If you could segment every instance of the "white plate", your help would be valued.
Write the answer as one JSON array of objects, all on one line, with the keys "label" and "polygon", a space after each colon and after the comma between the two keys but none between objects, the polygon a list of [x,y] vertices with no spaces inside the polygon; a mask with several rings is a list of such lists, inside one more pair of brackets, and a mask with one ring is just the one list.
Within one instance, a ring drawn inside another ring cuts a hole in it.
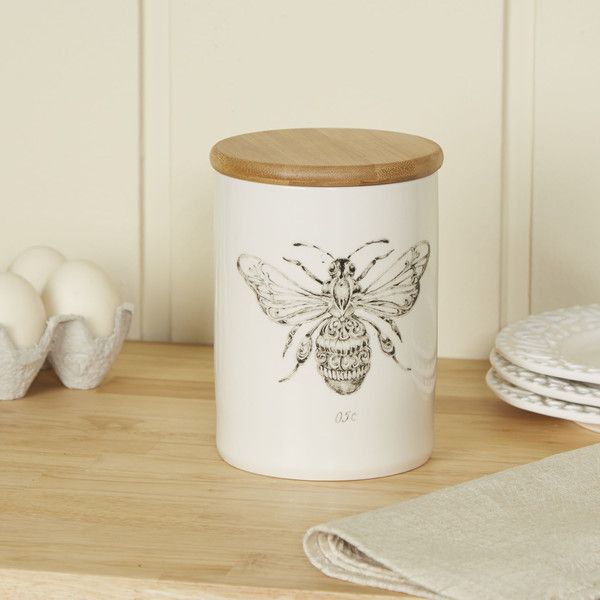
[{"label": "white plate", "polygon": [[600,384],[600,303],[591,305],[574,307],[534,315],[504,328],[496,337],[496,349],[507,359],[514,364],[534,372],[574,381]]},{"label": "white plate", "polygon": [[571,403],[536,394],[513,385],[500,377],[494,370],[490,369],[487,374],[486,379],[487,384],[498,397],[507,403],[527,411],[577,422],[583,424],[600,425],[600,408],[586,405]]},{"label": "white plate", "polygon": [[521,388],[538,394],[565,401],[600,407],[600,386],[557,378],[533,372],[510,362],[495,350],[491,350],[490,361],[496,372],[505,380]]}]

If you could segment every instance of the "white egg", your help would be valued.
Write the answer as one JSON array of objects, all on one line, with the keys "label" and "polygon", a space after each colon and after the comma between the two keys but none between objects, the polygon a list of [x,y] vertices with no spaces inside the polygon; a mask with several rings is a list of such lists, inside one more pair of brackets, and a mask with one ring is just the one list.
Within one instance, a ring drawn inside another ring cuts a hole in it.
[{"label": "white egg", "polygon": [[116,310],[120,303],[120,299],[115,286],[106,274],[94,263],[87,261],[65,261],[51,276],[44,289],[42,297],[48,316],[72,314],[82,316],[87,323],[94,337],[102,337],[110,335],[114,328]]},{"label": "white egg", "polygon": [[15,345],[20,348],[32,347],[38,343],[45,329],[46,323],[46,313],[41,298],[31,284],[21,276],[10,272],[0,272],[0,323],[7,331]]},{"label": "white egg", "polygon": [[9,271],[17,274],[29,281],[38,293],[41,294],[48,280],[54,271],[65,261],[65,257],[59,252],[52,248],[44,246],[35,246],[27,249],[17,256],[9,268]]}]

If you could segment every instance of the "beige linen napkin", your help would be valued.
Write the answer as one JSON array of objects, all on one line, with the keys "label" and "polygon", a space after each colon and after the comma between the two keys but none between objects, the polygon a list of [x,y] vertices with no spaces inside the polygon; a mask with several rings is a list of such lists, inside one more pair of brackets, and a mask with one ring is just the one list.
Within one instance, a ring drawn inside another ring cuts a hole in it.
[{"label": "beige linen napkin", "polygon": [[309,560],[327,575],[354,582],[436,599],[511,600],[561,599],[594,600],[600,598],[600,443],[478,479],[384,508],[313,527],[305,534],[304,547]]}]

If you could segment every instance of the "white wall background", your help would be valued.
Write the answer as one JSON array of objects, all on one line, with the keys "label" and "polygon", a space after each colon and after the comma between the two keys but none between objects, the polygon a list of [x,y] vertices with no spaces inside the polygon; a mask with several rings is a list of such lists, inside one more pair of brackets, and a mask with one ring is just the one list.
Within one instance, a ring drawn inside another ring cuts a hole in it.
[{"label": "white wall background", "polygon": [[94,259],[117,278],[124,296],[138,306],[133,338],[209,343],[212,335],[212,222],[213,179],[207,156],[216,140],[240,132],[280,127],[325,126],[373,127],[418,133],[437,140],[447,155],[440,176],[440,355],[484,358],[500,325],[537,310],[600,299],[599,259],[600,187],[600,8],[596,0],[420,0],[306,0],[300,1],[258,0],[26,0],[0,3],[0,147],[2,215],[0,223],[0,266],[5,266],[20,249],[36,243],[52,244],[71,256]]},{"label": "white wall background", "polygon": [[[0,4],[0,239],[0,268],[5,268],[19,251],[31,245],[46,244],[59,248],[69,256],[97,261],[117,280],[125,296],[138,304],[141,290],[140,245],[139,41],[138,8],[135,2],[108,1],[24,0],[17,2],[2,0]],[[132,336],[141,336],[139,313],[133,323]]]}]

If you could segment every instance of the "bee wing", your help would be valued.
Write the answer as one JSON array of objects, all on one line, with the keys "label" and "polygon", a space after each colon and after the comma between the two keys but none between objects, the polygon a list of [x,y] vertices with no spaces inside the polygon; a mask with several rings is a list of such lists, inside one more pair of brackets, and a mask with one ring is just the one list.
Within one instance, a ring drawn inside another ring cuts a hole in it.
[{"label": "bee wing", "polygon": [[238,270],[248,285],[255,293],[259,304],[265,314],[276,323],[291,325],[299,325],[323,315],[328,311],[329,305],[328,297],[315,293],[300,286],[276,268],[255,256],[241,254],[237,262]]},{"label": "bee wing", "polygon": [[427,266],[430,254],[430,244],[426,241],[421,241],[412,247],[394,261],[361,292],[357,294],[356,305],[387,321],[405,314],[411,310],[420,292],[420,280]]}]

